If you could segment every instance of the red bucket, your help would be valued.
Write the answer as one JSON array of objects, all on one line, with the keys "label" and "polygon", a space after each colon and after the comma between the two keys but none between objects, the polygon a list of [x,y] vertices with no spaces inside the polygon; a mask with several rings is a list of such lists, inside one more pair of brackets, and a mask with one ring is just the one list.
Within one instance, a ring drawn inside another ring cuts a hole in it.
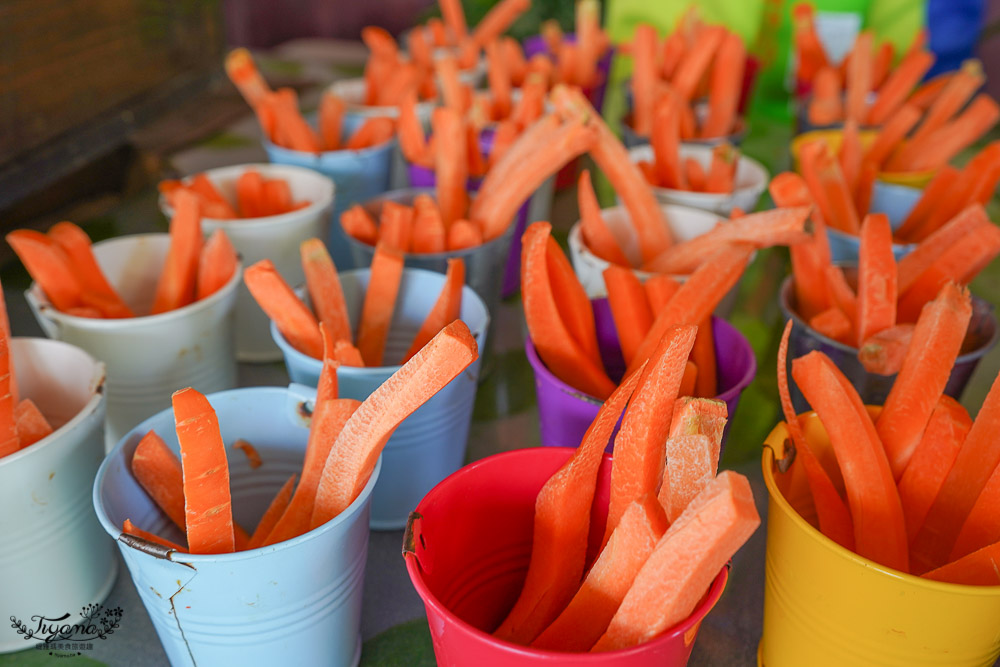
[{"label": "red bucket", "polygon": [[[530,556],[535,499],[542,486],[576,451],[570,448],[543,447],[501,453],[470,464],[442,481],[426,495],[411,516],[404,540],[404,555],[409,576],[425,605],[437,663],[442,667],[474,664],[480,667],[505,667],[511,665],[593,665],[631,667],[683,667],[688,661],[701,622],[721,596],[728,577],[728,567],[724,567],[690,617],[651,641],[628,649],[601,653],[573,653],[537,650],[494,638],[490,633],[503,621],[522,588]],[[595,559],[606,520],[612,458],[605,455],[599,474],[593,507],[587,567]]]}]

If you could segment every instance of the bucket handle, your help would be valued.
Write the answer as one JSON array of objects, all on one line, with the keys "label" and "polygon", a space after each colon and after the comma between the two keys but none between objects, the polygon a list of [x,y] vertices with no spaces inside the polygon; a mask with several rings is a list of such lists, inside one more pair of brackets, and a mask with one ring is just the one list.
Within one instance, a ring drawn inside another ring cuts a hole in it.
[{"label": "bucket handle", "polygon": [[768,442],[764,443],[763,448],[771,450],[775,465],[782,474],[786,474],[797,457],[797,451],[793,441],[789,438],[785,436],[781,441],[779,446],[775,447],[772,443]]},{"label": "bucket handle", "polygon": [[174,562],[170,555],[176,552],[176,550],[165,546],[131,534],[123,532],[119,535],[118,540],[124,544],[153,557]]},{"label": "bucket handle", "polygon": [[426,550],[426,544],[417,524],[423,518],[421,514],[415,511],[411,511],[408,517],[403,536],[402,551],[402,556],[406,559],[407,555],[413,556],[416,560],[419,567],[426,573],[427,569],[418,554],[418,540],[421,550]]}]

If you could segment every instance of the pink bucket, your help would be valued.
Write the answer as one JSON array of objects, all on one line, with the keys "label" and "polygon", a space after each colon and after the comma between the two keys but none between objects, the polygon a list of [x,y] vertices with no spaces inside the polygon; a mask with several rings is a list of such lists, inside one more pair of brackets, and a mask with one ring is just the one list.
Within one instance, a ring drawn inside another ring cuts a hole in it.
[{"label": "pink bucket", "polygon": [[[411,516],[404,540],[404,556],[410,579],[425,605],[437,663],[443,667],[474,664],[478,667],[503,667],[511,665],[593,665],[631,667],[682,667],[687,664],[701,622],[721,596],[728,577],[728,566],[722,569],[690,617],[649,642],[626,650],[585,654],[537,650],[496,639],[491,634],[512,607],[523,584],[529,561],[535,499],[542,486],[566,461],[575,450],[567,448],[530,448],[498,454],[472,463],[445,479],[427,494]],[[593,507],[588,565],[594,558],[603,532],[609,496],[611,457],[605,455],[598,479]]]}]

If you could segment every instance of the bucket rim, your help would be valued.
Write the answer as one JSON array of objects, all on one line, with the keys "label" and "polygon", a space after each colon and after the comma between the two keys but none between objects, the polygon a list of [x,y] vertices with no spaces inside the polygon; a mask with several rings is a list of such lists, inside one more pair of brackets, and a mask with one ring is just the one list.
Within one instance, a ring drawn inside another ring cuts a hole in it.
[{"label": "bucket rim", "polygon": [[[160,557],[171,562],[195,565],[207,563],[223,564],[260,557],[266,553],[271,553],[293,548],[302,543],[316,539],[322,534],[353,518],[369,500],[382,467],[382,456],[380,455],[366,484],[356,498],[339,515],[319,526],[291,539],[258,548],[222,554],[192,554],[168,550]],[[129,440],[152,429],[151,424],[162,419],[165,414],[172,414],[172,406],[144,420],[127,432],[104,458],[95,477],[91,495],[94,509],[100,524],[116,543],[128,544],[121,539],[125,533],[110,520],[101,497],[108,471],[115,460],[124,457],[123,449]],[[253,394],[279,394],[285,398],[294,397],[305,401],[314,399],[315,389],[293,384],[287,387],[271,386],[243,387],[205,394],[215,410],[215,402],[234,397]],[[292,386],[299,390],[293,391]]]},{"label": "bucket rim", "polygon": [[[720,206],[742,194],[754,194],[758,196],[766,189],[770,174],[762,163],[750,156],[740,153],[737,173],[739,169],[739,163],[745,163],[755,181],[736,188],[731,193],[720,193],[700,192],[650,185],[651,190],[660,198],[685,199],[690,203],[678,205],[694,208],[691,204],[696,201],[703,206]],[[711,155],[712,147],[702,143],[685,143],[680,146],[679,153],[681,157],[692,156]],[[652,158],[653,152],[652,144],[642,144],[628,149],[630,161],[634,163],[640,160]]]},{"label": "bucket rim", "polygon": [[[864,569],[920,587],[945,593],[958,594],[977,597],[995,597],[1000,595],[1000,584],[993,586],[977,586],[937,581],[893,569],[861,556],[835,542],[810,524],[798,512],[784,496],[777,486],[774,473],[776,465],[775,444],[789,438],[785,421],[779,421],[766,438],[762,448],[761,466],[764,480],[768,493],[769,507],[768,518],[772,513],[769,505],[774,502],[782,513],[801,530],[828,550]],[[814,411],[807,411],[796,416],[819,419]]]},{"label": "bucket rim", "polygon": [[[827,142],[834,137],[841,138],[844,126],[810,130],[794,135],[789,146],[793,161],[793,167],[796,171],[801,150],[805,143],[819,140]],[[907,172],[893,171],[878,171],[877,180],[889,184],[903,186],[920,182],[926,183],[937,173],[938,169],[926,169]],[[877,129],[859,129],[859,136],[864,144],[873,140],[878,133]],[[923,189],[915,185],[909,186],[918,189]]]},{"label": "bucket rim", "polygon": [[[134,327],[162,324],[186,317],[200,311],[209,310],[222,301],[235,297],[237,288],[242,283],[243,267],[242,259],[238,258],[236,270],[227,283],[208,296],[176,309],[162,313],[115,319],[82,317],[68,314],[58,310],[51,302],[37,282],[33,281],[24,294],[26,299],[37,311],[39,315],[55,322],[69,324],[80,330],[103,332],[124,332]],[[153,239],[153,243],[169,242],[169,233],[149,233],[113,237],[93,244],[94,248],[114,244],[128,245],[137,243],[145,239]]]},{"label": "bucket rim", "polygon": [[[667,642],[696,628],[712,610],[721,597],[727,583],[732,561],[727,562],[713,579],[705,594],[688,617],[646,642],[624,649],[599,653],[574,653],[550,650],[536,649],[493,637],[494,636],[471,625],[451,612],[429,589],[424,579],[415,553],[407,550],[404,543],[403,556],[409,578],[422,602],[442,617],[451,620],[467,633],[486,643],[494,644],[512,654],[536,658],[556,658],[566,661],[571,658],[574,664],[600,663],[612,656],[624,657],[644,653],[650,644]],[[419,515],[424,501],[442,487],[457,479],[477,472],[480,468],[491,465],[500,459],[542,456],[565,460],[577,448],[557,447],[530,447],[498,453],[470,463],[447,477],[432,488],[418,504],[413,513]],[[602,461],[612,459],[611,455],[604,452]]]}]

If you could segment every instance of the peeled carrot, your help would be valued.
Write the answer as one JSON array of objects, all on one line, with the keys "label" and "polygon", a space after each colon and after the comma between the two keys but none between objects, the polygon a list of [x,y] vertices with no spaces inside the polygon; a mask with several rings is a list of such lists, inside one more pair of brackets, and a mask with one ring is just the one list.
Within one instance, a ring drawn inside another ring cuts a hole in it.
[{"label": "peeled carrot", "polygon": [[977,229],[991,224],[983,207],[976,204],[970,204],[959,214],[921,241],[917,248],[902,258],[898,263],[898,290],[901,295],[906,294],[922,275],[940,259],[948,249],[964,238],[974,234]]},{"label": "peeled carrot", "polygon": [[703,165],[695,158],[691,156],[685,158],[683,162],[684,168],[684,177],[690,190],[697,192],[704,191],[706,186],[706,180],[707,176]]},{"label": "peeled carrot", "polygon": [[93,292],[101,298],[94,302],[104,317],[115,318],[134,317],[133,313],[106,279],[93,254],[89,236],[74,223],[63,221],[49,228],[48,235],[63,251],[70,262],[71,269],[84,291]]},{"label": "peeled carrot", "polygon": [[809,326],[819,333],[827,337],[847,344],[851,344],[852,322],[838,306],[834,305],[810,318],[808,322]]},{"label": "peeled carrot", "polygon": [[664,41],[659,60],[660,64],[660,77],[668,81],[672,78],[680,62],[683,58],[685,49],[685,42],[683,37],[679,31],[675,31],[666,37]]},{"label": "peeled carrot", "polygon": [[316,359],[321,359],[323,345],[317,321],[313,314],[299,299],[277,271],[272,262],[266,259],[254,264],[244,272],[244,282],[257,303],[275,323],[282,335],[295,349]]},{"label": "peeled carrot", "polygon": [[898,238],[905,241],[912,239],[920,240],[915,234],[942,200],[955,186],[960,170],[945,164],[928,184],[919,199],[895,233]]},{"label": "peeled carrot", "polygon": [[823,149],[819,155],[819,161],[817,165],[819,185],[822,189],[829,210],[823,212],[823,218],[825,223],[854,235],[859,234],[860,226],[857,211],[854,206],[853,198],[838,164],[829,151]]},{"label": "peeled carrot", "polygon": [[621,345],[622,354],[626,364],[630,363],[652,323],[652,314],[642,285],[631,269],[615,265],[611,265],[602,272],[615,325]]},{"label": "peeled carrot", "polygon": [[472,363],[478,356],[477,345],[468,328],[460,319],[446,326],[432,340],[368,397],[347,422],[331,448],[317,491],[310,527],[316,527],[341,513],[358,495],[368,481],[383,447],[398,424]]},{"label": "peeled carrot", "polygon": [[819,352],[811,352],[793,361],[792,367],[793,377],[805,397],[816,412],[827,432],[845,481],[848,501],[854,526],[855,554],[904,572],[909,571],[906,529],[902,509],[890,466],[876,430],[857,393],[828,357]]},{"label": "peeled carrot", "polygon": [[346,106],[343,100],[331,92],[327,91],[321,97],[319,112],[319,126],[324,150],[329,151],[339,150],[341,144],[341,138],[343,122]]},{"label": "peeled carrot", "polygon": [[301,242],[300,247],[300,256],[310,300],[319,320],[334,340],[347,339],[352,338],[346,304],[336,268],[323,242],[315,238]]},{"label": "peeled carrot", "polygon": [[702,78],[707,71],[711,60],[715,57],[721,46],[726,33],[725,29],[719,26],[709,26],[702,31],[698,39],[685,55],[671,79],[671,85],[685,102],[689,102],[693,99]]},{"label": "peeled carrot", "polygon": [[266,215],[263,199],[263,186],[264,180],[257,170],[249,169],[241,174],[236,182],[237,206],[242,217],[247,218],[260,217]]},{"label": "peeled carrot", "polygon": [[132,473],[153,500],[182,531],[185,529],[185,517],[182,468],[180,461],[155,432],[149,431],[139,442],[132,457],[131,464]]},{"label": "peeled carrot", "polygon": [[[912,140],[921,140],[942,126],[962,108],[981,86],[985,78],[982,71],[982,64],[977,60],[967,60],[962,65],[961,69],[953,74],[949,79],[944,80],[940,93],[929,106],[920,125],[913,134]],[[911,97],[910,104],[915,101]]]},{"label": "peeled carrot", "polygon": [[215,230],[201,249],[196,282],[196,299],[200,300],[209,296],[225,286],[233,277],[238,270],[239,264],[238,255],[221,226]]},{"label": "peeled carrot", "polygon": [[498,37],[524,12],[529,9],[532,0],[501,0],[492,7],[477,25],[471,36],[472,41],[481,48]]},{"label": "peeled carrot", "polygon": [[230,80],[234,83],[245,100],[252,107],[256,107],[271,89],[264,80],[256,66],[250,53],[247,49],[241,47],[234,49],[228,53],[225,59],[225,68]]},{"label": "peeled carrot", "polygon": [[734,126],[743,83],[746,58],[746,51],[742,39],[737,33],[727,31],[714,57],[712,65],[708,116],[701,128],[701,136],[706,137],[718,137],[728,135]]},{"label": "peeled carrot", "polygon": [[806,2],[799,2],[792,6],[792,14],[793,36],[796,49],[798,65],[797,77],[799,81],[813,81],[817,79],[821,70],[827,67],[827,60],[824,48],[815,27],[814,16],[814,8]]},{"label": "peeled carrot", "polygon": [[425,207],[438,210],[429,195],[420,194],[415,202],[414,208],[391,201],[386,201],[382,206],[378,231],[380,244],[403,253],[410,252],[413,234],[415,208]]},{"label": "peeled carrot", "polygon": [[712,156],[708,172],[705,179],[703,190],[710,193],[721,193],[725,194],[733,192],[736,168],[739,157],[739,151],[727,143],[723,143],[714,147],[712,151]]},{"label": "peeled carrot", "polygon": [[808,118],[811,125],[822,126],[832,125],[840,121],[844,116],[843,103],[841,97],[841,85],[839,76],[834,68],[827,66],[819,69],[813,81],[812,97],[808,111]]},{"label": "peeled carrot", "polygon": [[889,159],[885,167],[889,171],[915,171],[939,168],[948,162],[962,150],[973,143],[994,126],[1000,117],[1000,106],[983,92],[975,98],[964,111],[946,124],[918,140],[910,141]]},{"label": "peeled carrot", "polygon": [[860,346],[873,335],[894,325],[896,320],[897,278],[896,264],[892,246],[892,233],[888,217],[883,213],[867,215],[861,227],[857,303],[858,312],[856,346]]},{"label": "peeled carrot", "polygon": [[177,193],[175,211],[170,223],[170,246],[158,284],[152,308],[151,314],[157,314],[173,310],[194,302],[196,295],[197,272],[202,242],[202,237],[197,197],[183,190]]},{"label": "peeled carrot", "polygon": [[439,4],[445,24],[451,32],[451,38],[457,42],[464,40],[467,36],[467,28],[465,14],[460,0],[439,0]]},{"label": "peeled carrot", "polygon": [[651,142],[654,151],[655,165],[655,184],[664,187],[678,189],[687,189],[687,180],[680,161],[680,107],[682,103],[677,95],[670,93],[661,97],[655,106],[654,123],[651,132]]},{"label": "peeled carrot", "polygon": [[716,354],[714,340],[712,319],[710,315],[699,324],[697,335],[692,352],[692,359],[699,369],[694,396],[705,398],[715,397],[717,393],[717,373]]},{"label": "peeled carrot", "polygon": [[428,205],[417,205],[413,219],[411,238],[409,251],[418,254],[428,254],[445,252],[447,244],[447,235],[446,226],[442,218],[441,210],[432,202]]},{"label": "peeled carrot", "polygon": [[624,410],[639,382],[640,372],[623,381],[603,404],[573,455],[544,485],[536,498],[531,556],[524,585],[514,606],[494,634],[497,638],[528,645],[560,614],[578,590],[584,570],[592,505],[598,471],[603,453]]},{"label": "peeled carrot", "polygon": [[647,279],[643,285],[652,313],[654,317],[662,310],[680,287],[680,283],[672,277],[664,274],[658,274]]},{"label": "peeled carrot", "polygon": [[14,425],[20,445],[22,449],[46,437],[52,433],[53,429],[39,409],[30,398],[25,398],[17,403],[13,411]]},{"label": "peeled carrot", "polygon": [[913,336],[914,324],[898,324],[872,335],[859,346],[858,358],[867,372],[887,376],[896,374],[900,371]]},{"label": "peeled carrot", "polygon": [[629,263],[614,236],[604,221],[592,184],[589,170],[584,169],[581,174],[578,183],[578,202],[581,218],[580,225],[585,244],[595,255],[613,264],[629,267]]},{"label": "peeled carrot", "polygon": [[8,232],[6,239],[36,282],[56,309],[62,311],[82,305],[83,287],[73,273],[69,259],[61,248],[51,239],[40,232],[25,229]]},{"label": "peeled carrot", "polygon": [[857,304],[855,292],[848,283],[841,267],[831,265],[827,265],[825,271],[825,283],[828,293],[829,303],[841,309],[851,322],[853,332],[857,318]]},{"label": "peeled carrot", "polygon": [[9,335],[3,331],[0,335],[0,457],[15,453],[20,449],[21,445],[16,428],[15,413],[15,400],[11,390],[11,381],[14,376],[12,372],[13,368],[10,355]]},{"label": "peeled carrot", "polygon": [[482,233],[478,225],[467,220],[457,220],[447,229],[447,249],[453,251],[468,248],[475,247],[483,243],[483,238]]},{"label": "peeled carrot", "polygon": [[419,329],[415,338],[409,349],[405,354],[401,363],[406,363],[411,358],[447,324],[459,318],[462,299],[462,292],[465,280],[465,264],[461,258],[448,260],[444,284],[440,295]]},{"label": "peeled carrot", "polygon": [[[1000,465],[993,471],[964,522],[949,556],[950,561],[956,560],[994,543],[1000,541],[1000,484]],[[960,446],[960,442],[954,449],[956,458]],[[971,428],[971,419],[968,424]]]},{"label": "peeled carrot", "polygon": [[921,575],[928,579],[966,585],[983,586],[996,586],[1000,581],[1000,577],[997,573],[997,563],[1000,559],[1000,543],[994,543],[953,562]]},{"label": "peeled carrot", "polygon": [[124,533],[131,535],[164,547],[169,550],[173,550],[183,553],[188,553],[188,550],[182,546],[155,534],[141,529],[135,526],[130,519],[126,518],[123,523],[122,529]]},{"label": "peeled carrot", "polygon": [[454,221],[465,217],[468,207],[468,196],[466,186],[468,175],[468,164],[466,156],[466,130],[464,121],[459,112],[445,107],[435,109],[432,121],[436,138],[435,165],[437,202],[441,212],[441,217],[446,227]]},{"label": "peeled carrot", "polygon": [[872,65],[873,37],[871,32],[863,31],[857,37],[853,47],[847,58],[847,62],[845,118],[861,123],[866,122],[868,111],[867,97],[872,87]]},{"label": "peeled carrot", "polygon": [[633,105],[633,126],[636,133],[642,136],[650,136],[653,126],[657,79],[656,70],[656,47],[657,39],[655,27],[649,24],[641,23],[635,27],[632,45],[633,72],[632,79]]},{"label": "peeled carrot", "polygon": [[545,248],[547,277],[553,294],[556,298],[556,305],[560,319],[574,340],[585,353],[593,364],[600,368],[603,364],[598,345],[592,305],[570,262],[556,241],[550,235]]},{"label": "peeled carrot", "polygon": [[292,474],[279,490],[263,514],[246,547],[249,550],[262,546],[264,540],[284,513],[291,499],[297,475]]},{"label": "peeled carrot", "polygon": [[510,113],[512,107],[510,74],[504,60],[499,42],[495,40],[487,43],[485,49],[487,60],[487,80],[492,98],[493,108],[497,117],[507,117]]},{"label": "peeled carrot", "polygon": [[381,366],[393,313],[403,271],[403,254],[380,243],[376,248],[371,265],[369,282],[366,292],[357,334],[357,345],[367,366]]},{"label": "peeled carrot", "polygon": [[359,150],[384,143],[392,138],[395,131],[395,126],[393,120],[387,117],[375,117],[367,120],[355,131],[344,145],[344,150]]},{"label": "peeled carrot", "polygon": [[275,116],[275,123],[276,143],[292,150],[313,153],[321,153],[321,146],[319,138],[300,113],[297,95],[292,88],[281,88],[265,99],[269,100]]},{"label": "peeled carrot", "polygon": [[867,115],[867,124],[877,126],[883,124],[904,102],[907,96],[920,81],[933,64],[935,59],[933,54],[927,51],[918,51],[907,54],[900,63],[892,69],[882,87],[878,89],[878,94]]},{"label": "peeled carrot", "polygon": [[334,354],[334,359],[343,366],[358,367],[364,367],[365,364],[357,347],[351,344],[349,340],[338,340],[335,345]]},{"label": "peeled carrot", "polygon": [[666,513],[668,521],[675,522],[690,503],[714,478],[717,472],[718,456],[711,436],[700,433],[685,435],[675,435],[668,438],[665,447],[667,457],[658,498]]},{"label": "peeled carrot", "polygon": [[[849,191],[854,192],[860,176],[862,161],[862,146],[859,131],[859,127],[856,121],[850,120],[845,123],[842,136],[842,141],[838,157],[842,172]],[[862,215],[866,212],[858,211]]]},{"label": "peeled carrot", "polygon": [[921,113],[914,107],[904,103],[882,126],[875,140],[869,147],[864,156],[864,160],[880,166],[884,165],[891,154],[900,144],[909,132],[918,123]]},{"label": "peeled carrot", "polygon": [[873,60],[872,75],[872,90],[878,90],[885,83],[894,59],[895,53],[895,48],[891,42],[885,41],[880,44]]},{"label": "peeled carrot", "polygon": [[689,359],[686,363],[681,381],[679,392],[679,396],[694,396],[697,381],[698,371],[697,365]]},{"label": "peeled carrot", "polygon": [[578,51],[573,80],[575,84],[586,89],[596,85],[597,69],[597,63],[602,53],[606,49],[600,44],[601,30],[600,24],[601,16],[601,10],[600,3],[596,0],[581,0],[576,7],[576,31]]}]

